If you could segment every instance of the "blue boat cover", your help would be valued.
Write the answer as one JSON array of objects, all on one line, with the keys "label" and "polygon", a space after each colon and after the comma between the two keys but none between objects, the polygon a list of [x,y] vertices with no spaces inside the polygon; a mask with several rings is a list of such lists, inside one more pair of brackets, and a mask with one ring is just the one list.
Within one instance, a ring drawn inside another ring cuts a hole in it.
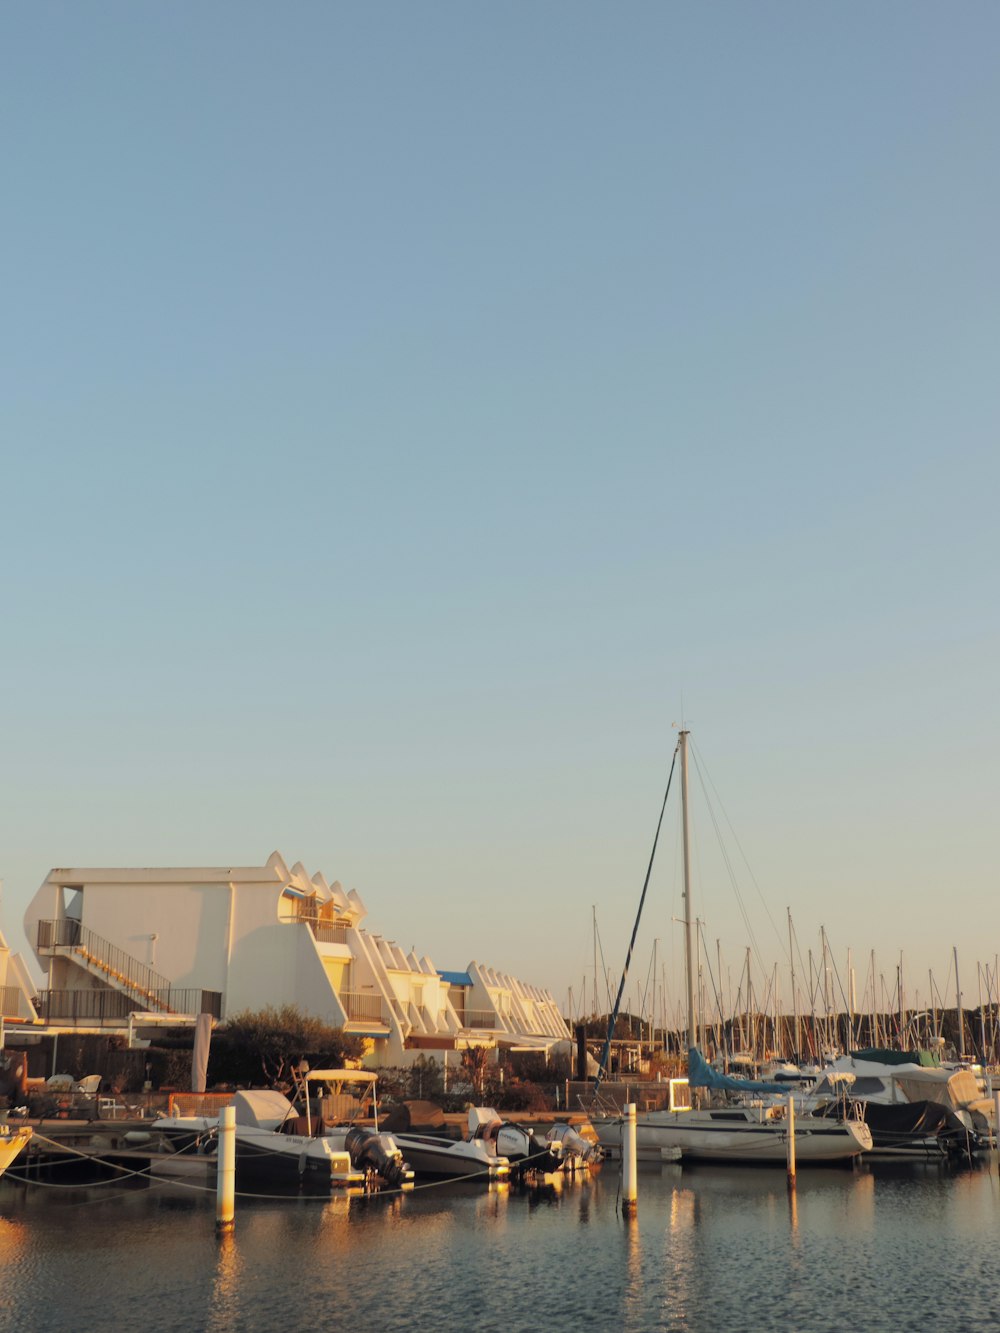
[{"label": "blue boat cover", "polygon": [[688,1081],[690,1087],[703,1087],[713,1090],[739,1092],[787,1092],[787,1085],[734,1078],[719,1072],[712,1067],[697,1048],[690,1048],[688,1060]]}]

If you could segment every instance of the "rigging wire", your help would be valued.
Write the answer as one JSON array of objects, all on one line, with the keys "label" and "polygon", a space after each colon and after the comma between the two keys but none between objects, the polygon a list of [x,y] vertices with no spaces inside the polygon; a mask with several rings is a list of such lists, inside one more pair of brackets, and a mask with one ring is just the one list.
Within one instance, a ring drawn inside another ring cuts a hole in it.
[{"label": "rigging wire", "polygon": [[607,1032],[597,1072],[594,1081],[594,1094],[598,1092],[607,1066],[615,1026],[626,982],[650,879],[667,802],[676,764],[678,747],[675,747],[665,792],[636,916],[614,1007],[609,1014]]}]

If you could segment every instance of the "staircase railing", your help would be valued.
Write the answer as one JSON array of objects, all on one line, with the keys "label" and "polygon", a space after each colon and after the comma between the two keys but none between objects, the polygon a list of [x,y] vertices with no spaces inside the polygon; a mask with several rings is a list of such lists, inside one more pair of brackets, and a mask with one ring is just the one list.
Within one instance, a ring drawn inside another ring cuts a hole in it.
[{"label": "staircase railing", "polygon": [[168,1012],[178,1012],[162,998],[171,988],[171,981],[117,946],[97,935],[74,918],[38,921],[38,949],[53,951],[62,950],[75,955],[89,966],[105,974],[109,981],[116,983],[148,1008],[156,1008]]}]

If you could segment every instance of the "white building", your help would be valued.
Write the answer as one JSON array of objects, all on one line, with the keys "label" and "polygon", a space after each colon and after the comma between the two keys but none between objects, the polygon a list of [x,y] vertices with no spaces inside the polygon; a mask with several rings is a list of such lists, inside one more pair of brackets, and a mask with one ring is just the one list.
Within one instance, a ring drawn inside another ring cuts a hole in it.
[{"label": "white building", "polygon": [[20,955],[11,952],[2,931],[0,931],[0,1049],[2,1049],[4,1031],[35,1021],[36,1014],[31,1001],[36,989]]},{"label": "white building", "polygon": [[221,1019],[244,1010],[289,1004],[371,1041],[371,1064],[407,1064],[421,1052],[443,1052],[473,1045],[503,1045],[545,1051],[570,1036],[552,994],[474,962],[463,973],[439,972],[426,955],[407,954],[395,944],[362,928],[367,910],[359,895],[297,865],[290,869],[276,851],[263,866],[166,869],[52,869],[25,914],[24,928],[48,981],[35,1000],[36,1022],[48,1031],[92,1031],[124,1026],[141,1033],[157,1024],[191,1022],[203,1010]]}]

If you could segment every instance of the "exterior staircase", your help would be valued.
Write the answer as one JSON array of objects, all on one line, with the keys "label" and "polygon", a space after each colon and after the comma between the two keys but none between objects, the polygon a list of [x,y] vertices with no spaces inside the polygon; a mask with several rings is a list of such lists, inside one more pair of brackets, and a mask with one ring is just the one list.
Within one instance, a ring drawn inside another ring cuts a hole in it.
[{"label": "exterior staircase", "polygon": [[37,944],[39,955],[69,957],[77,965],[132,1001],[136,1009],[165,1014],[186,1012],[181,998],[190,995],[191,991],[174,989],[170,980],[110,942],[100,937],[73,918],[39,921]]}]

